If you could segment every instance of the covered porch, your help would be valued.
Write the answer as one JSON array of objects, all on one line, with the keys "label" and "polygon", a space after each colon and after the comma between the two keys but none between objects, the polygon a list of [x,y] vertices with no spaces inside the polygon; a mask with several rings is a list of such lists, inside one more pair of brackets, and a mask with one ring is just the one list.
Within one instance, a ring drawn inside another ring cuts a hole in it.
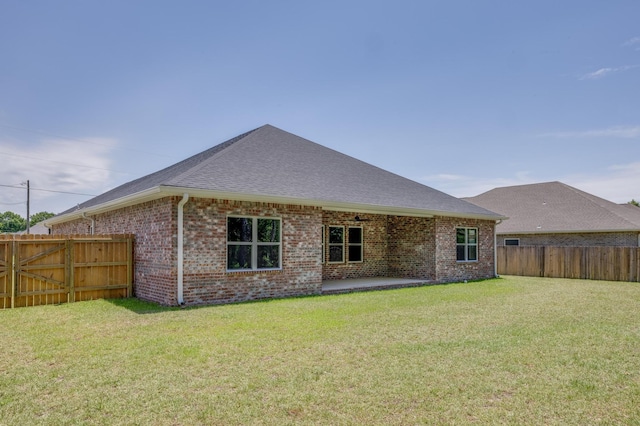
[{"label": "covered porch", "polygon": [[322,294],[335,294],[364,291],[390,289],[421,286],[434,283],[425,279],[412,279],[384,277],[371,277],[369,278],[363,278],[336,280],[323,280],[322,285]]}]

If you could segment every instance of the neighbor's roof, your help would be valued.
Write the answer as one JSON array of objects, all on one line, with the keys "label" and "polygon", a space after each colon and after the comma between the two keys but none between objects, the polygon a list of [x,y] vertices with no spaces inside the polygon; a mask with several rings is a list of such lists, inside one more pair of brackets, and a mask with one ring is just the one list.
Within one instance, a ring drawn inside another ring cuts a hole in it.
[{"label": "neighbor's roof", "polygon": [[320,206],[327,209],[392,214],[441,215],[495,220],[502,217],[485,209],[366,163],[269,125],[265,125],[157,172],[127,183],[77,206],[48,221],[50,223],[59,223],[82,214],[98,213],[156,198],[187,193],[191,196],[238,200],[272,202]]},{"label": "neighbor's roof", "polygon": [[[34,235],[38,234],[39,235],[45,234],[45,235],[50,233],[49,228],[46,227],[43,222],[39,222],[32,226],[31,225],[29,230],[29,234]],[[26,234],[26,230],[18,233],[22,235]]]},{"label": "neighbor's roof", "polygon": [[502,234],[535,233],[556,233],[640,231],[640,208],[631,205],[617,204],[585,192],[560,182],[543,183],[497,188],[474,197],[464,198],[465,200],[508,216],[509,220],[497,225],[497,233]]}]

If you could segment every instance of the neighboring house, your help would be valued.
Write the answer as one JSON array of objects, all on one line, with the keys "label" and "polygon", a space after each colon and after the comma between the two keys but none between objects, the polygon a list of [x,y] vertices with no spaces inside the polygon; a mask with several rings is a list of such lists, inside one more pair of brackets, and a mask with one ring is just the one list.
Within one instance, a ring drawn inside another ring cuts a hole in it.
[{"label": "neighboring house", "polygon": [[640,208],[630,204],[617,204],[595,196],[560,182],[543,183],[497,188],[474,197],[463,198],[477,205],[505,215],[510,219],[497,225],[497,245],[550,246],[638,246],[640,234]]},{"label": "neighboring house", "polygon": [[81,233],[135,233],[135,264],[134,289],[137,297],[167,305],[219,303],[321,293],[323,280],[380,277],[410,278],[435,283],[488,278],[494,276],[494,226],[503,216],[368,164],[269,125],[265,125],[157,172],[127,183],[46,221],[54,234]]},{"label": "neighboring house", "polygon": [[[43,222],[40,222],[32,226],[30,226],[29,233],[31,235],[43,235],[50,234],[50,230],[45,226]],[[17,233],[23,235],[27,233],[27,230]]]}]

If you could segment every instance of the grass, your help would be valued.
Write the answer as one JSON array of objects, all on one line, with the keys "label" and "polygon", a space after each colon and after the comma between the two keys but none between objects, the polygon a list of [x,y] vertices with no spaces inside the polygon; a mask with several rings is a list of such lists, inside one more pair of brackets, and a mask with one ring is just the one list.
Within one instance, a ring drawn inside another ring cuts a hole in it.
[{"label": "grass", "polygon": [[188,309],[164,308],[135,300],[100,301],[0,311],[0,424],[138,424],[143,425],[236,424],[640,424],[640,284],[629,283],[506,277],[482,282]]}]

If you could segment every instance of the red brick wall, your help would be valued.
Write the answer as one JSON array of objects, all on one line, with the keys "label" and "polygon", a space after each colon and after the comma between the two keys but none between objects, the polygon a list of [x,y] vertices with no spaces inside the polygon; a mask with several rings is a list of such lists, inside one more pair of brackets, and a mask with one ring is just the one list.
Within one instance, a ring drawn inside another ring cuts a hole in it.
[{"label": "red brick wall", "polygon": [[[344,226],[345,232],[345,261],[341,263],[328,263],[328,250],[325,246],[325,261],[323,269],[323,280],[336,280],[382,276],[388,276],[387,241],[387,217],[383,215],[376,215],[354,212],[345,212],[323,211],[322,223],[325,225],[326,241],[328,245],[328,238],[329,226]],[[349,262],[347,244],[349,227],[361,227],[363,234],[363,262]],[[359,222],[355,220],[356,216],[366,220]]]},{"label": "red brick wall", "polygon": [[608,233],[564,233],[542,234],[528,234],[498,235],[498,246],[504,246],[504,238],[519,238],[521,246],[606,246],[639,247],[639,237],[637,232],[610,232]]},{"label": "red brick wall", "polygon": [[[322,211],[318,208],[271,204],[236,202],[191,198],[184,207],[184,303],[190,305],[236,302],[257,299],[312,294],[321,292],[322,266],[320,262]],[[94,216],[96,233],[132,233],[136,235],[134,250],[135,270],[134,287],[136,297],[168,305],[177,305],[177,204],[180,198],[170,197]],[[237,215],[277,217],[282,219],[282,270],[259,272],[226,272],[226,216]],[[53,227],[54,234],[87,232],[90,221],[78,220]]]},{"label": "red brick wall", "polygon": [[[436,217],[435,222],[436,244],[436,281],[441,282],[451,282],[491,278],[495,276],[494,261],[494,231],[495,223],[491,221],[442,217]],[[470,262],[457,262],[456,257],[456,231],[457,227],[478,227],[479,244],[478,249],[478,261]]]},{"label": "red brick wall", "polygon": [[[373,215],[354,212],[345,213],[324,211],[323,218],[326,233],[330,225],[345,226],[345,233],[348,226],[362,226],[364,233],[364,263],[351,263],[347,261],[337,264],[325,262],[323,273],[323,279],[328,280],[383,276],[406,278],[420,278],[426,281],[443,282],[489,278],[494,276],[493,236],[494,222],[451,218],[431,218]],[[456,227],[479,227],[479,260],[475,262],[456,262]],[[356,215],[367,220],[362,222],[353,221]],[[325,247],[325,261],[328,251]],[[436,242],[441,245],[436,249]]]},{"label": "red brick wall", "polygon": [[[450,218],[421,218],[324,211],[319,207],[244,202],[191,198],[184,207],[184,302],[189,305],[223,303],[321,293],[322,279],[340,279],[383,276],[418,278],[436,282],[456,281],[493,277],[493,222]],[[137,297],[167,305],[177,305],[177,207],[180,197],[169,197],[94,216],[96,234],[133,233],[136,237],[134,247],[134,290]],[[228,215],[277,217],[282,219],[282,270],[257,272],[226,272],[226,219]],[[323,223],[327,232],[330,225],[345,225],[345,237],[349,226],[360,226],[363,230],[363,262],[321,263],[322,258],[321,233]],[[459,226],[479,227],[479,262],[456,263],[455,229]],[[83,219],[53,226],[53,234],[87,233],[91,222]],[[367,221],[354,221],[356,215]]]},{"label": "red brick wall", "polygon": [[389,269],[391,276],[405,278],[420,278],[431,281],[435,280],[436,276],[435,259],[435,219],[429,218],[394,216],[388,216],[389,253]]},{"label": "red brick wall", "polygon": [[[177,199],[173,197],[149,202],[94,216],[96,234],[125,233],[135,234],[134,249],[134,292],[137,297],[166,305],[176,305],[176,264],[177,260],[175,246],[177,239],[176,209]],[[88,233],[91,224],[89,220],[80,219],[52,227],[52,234],[58,234]]]},{"label": "red brick wall", "polygon": [[[184,295],[185,303],[191,305],[235,302],[258,299],[314,294],[320,293],[322,282],[322,266],[320,262],[322,212],[319,208],[288,205],[225,201],[205,199],[192,199],[184,207],[185,238]],[[282,219],[282,270],[258,272],[226,272],[226,221],[227,215],[237,215],[275,217]]]}]

